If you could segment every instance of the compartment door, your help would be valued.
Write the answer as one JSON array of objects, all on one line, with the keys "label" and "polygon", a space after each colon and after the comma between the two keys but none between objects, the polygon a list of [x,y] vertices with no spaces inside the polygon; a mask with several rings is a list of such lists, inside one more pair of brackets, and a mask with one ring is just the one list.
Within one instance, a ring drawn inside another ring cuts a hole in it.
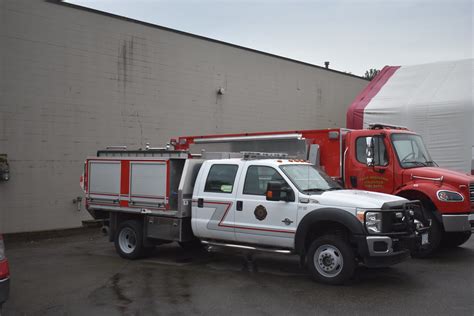
[{"label": "compartment door", "polygon": [[152,162],[130,161],[130,188],[129,192],[130,198],[130,207],[141,207],[153,210],[164,210],[168,208],[169,186],[169,174],[168,161],[154,161]]},{"label": "compartment door", "polygon": [[120,161],[111,161],[89,160],[88,173],[88,198],[92,199],[90,204],[95,204],[101,206],[117,206],[120,193],[121,169],[121,165]]}]

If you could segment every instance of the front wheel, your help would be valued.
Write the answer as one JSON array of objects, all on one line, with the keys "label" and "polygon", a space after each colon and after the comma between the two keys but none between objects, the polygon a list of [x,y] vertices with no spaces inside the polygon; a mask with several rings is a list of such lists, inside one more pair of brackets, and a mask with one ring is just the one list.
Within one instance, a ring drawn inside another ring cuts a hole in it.
[{"label": "front wheel", "polygon": [[[429,244],[424,246],[423,248],[417,249],[411,252],[412,257],[417,258],[425,258],[431,256],[438,248],[440,244],[442,235],[443,233],[443,229],[441,225],[430,211],[425,211],[425,217],[432,222],[428,232],[428,238]],[[415,220],[422,220],[417,218],[417,215],[415,215]]]},{"label": "front wheel", "polygon": [[343,284],[354,275],[356,264],[354,252],[351,246],[344,240],[338,236],[328,235],[320,237],[313,241],[308,251],[308,255],[307,259],[308,269],[312,277],[317,281],[328,284],[334,285]]},{"label": "front wheel", "polygon": [[441,245],[444,247],[449,248],[453,248],[459,246],[463,244],[470,238],[472,233],[469,231],[465,231],[463,232],[446,232],[444,233],[441,241]]}]

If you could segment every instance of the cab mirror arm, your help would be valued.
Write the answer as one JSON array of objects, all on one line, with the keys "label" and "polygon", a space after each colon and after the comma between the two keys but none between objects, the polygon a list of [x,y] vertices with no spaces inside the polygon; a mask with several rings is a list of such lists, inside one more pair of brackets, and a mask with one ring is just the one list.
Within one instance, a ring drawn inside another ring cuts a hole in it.
[{"label": "cab mirror arm", "polygon": [[374,165],[374,147],[375,149],[374,138],[372,137],[367,137],[366,140],[366,165],[369,167],[373,167]]},{"label": "cab mirror arm", "polygon": [[294,202],[295,200],[295,196],[294,192],[290,187],[285,187],[287,188],[284,188],[285,193],[286,191],[286,199],[283,199],[287,202]]}]

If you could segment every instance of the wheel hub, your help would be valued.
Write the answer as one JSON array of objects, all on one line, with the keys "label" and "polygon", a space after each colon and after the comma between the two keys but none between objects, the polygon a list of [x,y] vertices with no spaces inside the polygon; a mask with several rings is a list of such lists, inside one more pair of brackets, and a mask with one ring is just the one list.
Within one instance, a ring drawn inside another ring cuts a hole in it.
[{"label": "wheel hub", "polygon": [[322,245],[316,251],[313,259],[316,268],[318,272],[327,277],[334,277],[338,275],[341,271],[343,266],[343,259],[341,254],[338,248],[332,245]]},{"label": "wheel hub", "polygon": [[121,250],[125,253],[131,253],[135,250],[137,243],[136,235],[134,231],[127,227],[120,231],[119,238],[119,243]]}]

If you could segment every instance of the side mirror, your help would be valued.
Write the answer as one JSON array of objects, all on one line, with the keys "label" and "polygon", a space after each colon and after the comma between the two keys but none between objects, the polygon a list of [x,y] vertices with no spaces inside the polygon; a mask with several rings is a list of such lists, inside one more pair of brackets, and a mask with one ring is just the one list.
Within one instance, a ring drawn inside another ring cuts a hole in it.
[{"label": "side mirror", "polygon": [[282,187],[281,182],[277,181],[269,181],[267,185],[266,196],[266,200],[273,201],[280,201],[281,199],[281,191]]},{"label": "side mirror", "polygon": [[374,150],[375,144],[374,146],[374,141],[373,137],[367,137],[366,140],[366,164],[369,168],[370,167],[374,166]]},{"label": "side mirror", "polygon": [[282,187],[282,183],[278,181],[271,181],[267,183],[266,200],[273,201],[280,201],[282,200],[287,202],[291,202],[295,201],[295,195],[293,191],[290,187]]}]

